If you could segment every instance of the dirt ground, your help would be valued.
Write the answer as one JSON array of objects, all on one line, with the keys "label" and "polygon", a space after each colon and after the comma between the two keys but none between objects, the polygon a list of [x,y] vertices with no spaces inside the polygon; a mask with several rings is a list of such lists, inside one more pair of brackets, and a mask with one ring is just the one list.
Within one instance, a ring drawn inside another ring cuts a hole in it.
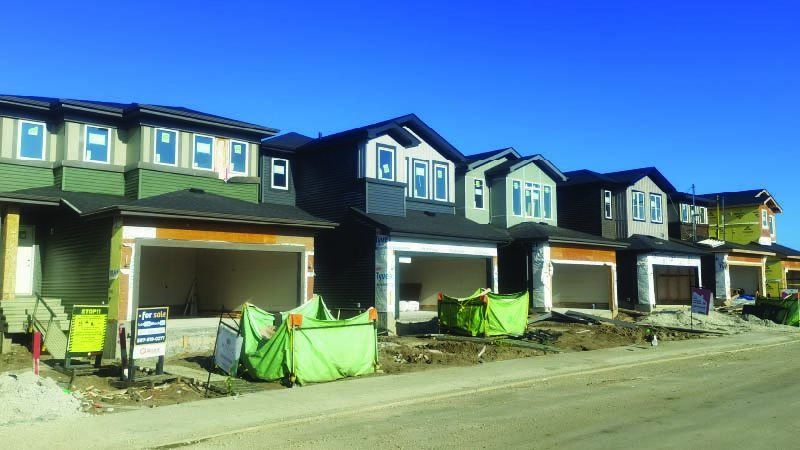
[{"label": "dirt ground", "polygon": [[[699,334],[655,328],[628,328],[612,325],[587,325],[546,321],[530,325],[524,339],[483,339],[440,336],[415,337],[405,336],[379,337],[380,368],[373,377],[452,366],[468,366],[494,361],[542,356],[571,351],[588,351],[620,346],[647,345],[651,335],[657,333],[659,341],[679,340],[705,337]],[[285,389],[280,383],[229,379],[208,389],[203,379],[168,376],[157,379],[139,371],[136,378],[152,380],[143,385],[127,387],[119,382],[120,367],[107,362],[99,372],[71,376],[56,369],[59,361],[44,354],[40,368],[42,376],[54,379],[63,388],[81,396],[84,410],[99,414],[180,403],[268,389]],[[19,336],[11,352],[0,356],[0,373],[24,370],[32,367],[32,356],[25,336]],[[166,365],[179,365],[207,372],[212,363],[211,352],[202,354],[184,354],[167,358]]]}]

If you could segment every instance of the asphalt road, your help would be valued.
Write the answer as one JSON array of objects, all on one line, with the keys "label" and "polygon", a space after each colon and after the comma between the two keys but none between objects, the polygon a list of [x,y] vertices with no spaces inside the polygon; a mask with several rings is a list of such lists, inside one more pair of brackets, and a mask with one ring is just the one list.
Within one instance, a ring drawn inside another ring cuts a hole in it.
[{"label": "asphalt road", "polygon": [[[4,448],[88,448],[293,449],[689,449],[796,449],[796,426],[800,403],[800,333],[768,332],[684,342],[665,342],[655,348],[633,347],[493,363],[469,368],[456,368],[387,377],[374,377],[305,387],[78,420],[67,420],[0,431]],[[32,439],[47,438],[47,446],[32,446]]]}]

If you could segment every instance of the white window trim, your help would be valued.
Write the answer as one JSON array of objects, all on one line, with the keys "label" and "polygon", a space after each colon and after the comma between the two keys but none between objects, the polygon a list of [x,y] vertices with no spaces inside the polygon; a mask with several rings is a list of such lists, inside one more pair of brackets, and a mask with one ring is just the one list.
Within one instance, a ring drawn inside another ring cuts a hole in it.
[{"label": "white window trim", "polygon": [[[663,198],[661,194],[655,193],[649,193],[650,219],[651,223],[663,224]],[[658,199],[658,207],[657,209],[658,217],[653,217],[653,205],[656,198]]]},{"label": "white window trim", "polygon": [[[248,158],[249,150],[249,146],[247,142],[235,140],[230,140],[229,156],[228,154],[230,171],[232,174],[245,175],[248,173],[249,165],[249,156]],[[241,144],[244,149],[245,163],[245,167],[244,171],[237,171],[233,169],[233,164],[234,144]]]},{"label": "white window trim", "polygon": [[[396,150],[394,147],[381,144],[376,144],[376,151],[375,155],[376,159],[376,178],[381,180],[390,181],[395,181],[397,178],[397,171]],[[381,160],[380,155],[382,151],[386,151],[391,153],[392,164],[391,177],[387,178],[382,176],[382,171],[380,165]]]},{"label": "white window trim", "polygon": [[[32,160],[41,161],[46,159],[47,139],[47,128],[46,123],[42,122],[33,121],[25,120],[19,120],[18,130],[17,149],[17,155],[19,159],[28,160]],[[23,124],[29,124],[33,125],[42,126],[42,154],[41,158],[34,158],[22,156],[22,150],[21,146],[22,136],[22,128]]]},{"label": "white window trim", "polygon": [[761,228],[764,229],[768,229],[768,218],[767,220],[768,215],[767,211],[763,208],[761,211]]},{"label": "white window trim", "polygon": [[[111,142],[112,132],[109,127],[104,127],[88,124],[84,124],[84,136],[83,157],[84,161],[98,163],[104,163],[108,164],[110,162],[111,154]],[[107,130],[106,153],[106,160],[102,161],[90,159],[88,157],[89,133],[89,127],[101,130]]]},{"label": "white window trim", "polygon": [[698,218],[696,222],[698,224],[707,225],[708,223],[708,216],[707,207],[700,206],[696,206],[696,213]]},{"label": "white window trim", "polygon": [[768,228],[771,236],[775,237],[775,219],[773,215],[769,215],[768,218]]},{"label": "white window trim", "polygon": [[[215,139],[213,136],[198,134],[193,134],[192,143],[192,168],[197,170],[210,171],[214,171],[214,151]],[[196,163],[197,150],[198,138],[207,138],[211,140],[210,146],[211,168],[199,167]]]},{"label": "white window trim", "polygon": [[[429,194],[431,189],[430,182],[430,165],[429,161],[422,160],[416,159],[412,159],[412,184],[411,182],[413,198],[424,199],[428,199],[432,197]],[[417,175],[416,172],[418,163],[419,164],[425,167],[425,187],[426,191],[424,196],[418,195],[416,187],[416,179]]]},{"label": "white window trim", "polygon": [[[532,216],[528,216],[534,218],[539,219],[543,218],[543,189],[541,183],[531,183],[532,185],[531,196],[532,208]],[[534,194],[538,192],[539,204],[539,212],[537,216],[536,208],[536,197]],[[527,183],[526,186],[527,189]]]},{"label": "white window trim", "polygon": [[[553,200],[554,188],[552,185],[542,184],[541,193],[542,215],[543,220],[553,220]],[[549,188],[549,201],[545,201],[545,188]],[[547,213],[548,209],[550,212],[549,217]],[[549,208],[546,207],[549,205]]]},{"label": "white window trim", "polygon": [[[179,144],[180,132],[176,130],[169,129],[163,128],[155,128],[153,135],[153,162],[156,164],[168,166],[177,167],[178,163],[178,156],[180,147]],[[175,144],[174,142],[175,152],[174,163],[167,163],[156,161],[158,139],[159,131],[164,131],[170,133],[174,133],[175,137]]]},{"label": "white window trim", "polygon": [[[632,190],[632,199],[631,210],[632,220],[639,222],[646,221],[647,218],[644,191]],[[641,213],[641,218],[636,216],[637,205],[640,205]],[[641,203],[637,201],[637,197],[641,196]]]},{"label": "white window trim", "polygon": [[[437,161],[432,161],[432,175],[433,199],[437,201],[441,201],[445,202],[449,201],[449,190],[450,192],[449,183],[449,165],[443,162]],[[444,171],[444,198],[439,198],[437,194],[437,178],[436,174],[437,168],[442,168]]]},{"label": "white window trim", "polygon": [[[290,182],[289,178],[290,168],[289,164],[289,160],[280,158],[271,158],[270,182],[271,188],[276,189],[284,190],[288,190]],[[286,186],[279,186],[275,184],[275,161],[281,161],[285,162],[285,174]]]},{"label": "white window trim", "polygon": [[[610,190],[604,190],[604,215],[605,219],[613,219],[613,211],[612,194]],[[609,207],[606,209],[606,205]]]},{"label": "white window trim", "polygon": [[[525,198],[524,200],[525,185],[521,180],[511,179],[511,201],[512,205],[511,212],[512,216],[517,217],[524,217],[525,212],[524,207]],[[519,206],[520,214],[516,214],[514,211],[515,207],[514,196],[514,184],[515,182],[519,184],[520,199]]]},{"label": "white window trim", "polygon": [[685,203],[681,203],[679,212],[680,216],[679,221],[682,223],[692,224],[691,216],[692,217],[691,205]]},{"label": "white window trim", "polygon": [[[482,210],[486,210],[486,189],[485,184],[486,184],[484,180],[480,178],[473,178],[472,187],[472,197],[473,209]],[[477,181],[481,183],[481,197],[483,205],[480,207],[477,206],[475,202],[476,194],[476,189],[475,182]]]}]

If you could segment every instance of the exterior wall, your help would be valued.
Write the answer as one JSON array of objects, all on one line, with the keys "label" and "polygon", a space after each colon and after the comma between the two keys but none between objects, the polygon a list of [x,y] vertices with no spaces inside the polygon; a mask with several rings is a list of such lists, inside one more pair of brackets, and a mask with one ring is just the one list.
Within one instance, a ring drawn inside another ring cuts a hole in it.
[{"label": "exterior wall", "polygon": [[45,128],[47,135],[45,140],[44,161],[55,161],[58,153],[57,151],[59,143],[59,127],[53,124],[45,117],[40,117],[36,115],[32,115],[28,118],[22,119],[14,117],[0,117],[0,158],[18,159],[19,155],[18,142],[19,144],[20,120],[29,120],[37,122],[42,122],[46,124]]},{"label": "exterior wall", "polygon": [[[612,239],[616,238],[615,222],[616,215],[610,220],[604,219],[604,204],[603,189],[594,183],[585,185],[567,186],[559,186],[557,190],[559,199],[557,206],[558,212],[558,226],[590,234]],[[612,196],[612,207],[615,202]]]},{"label": "exterior wall", "polygon": [[[626,238],[636,234],[651,236],[662,239],[668,239],[668,199],[664,192],[648,177],[644,177],[626,190],[628,202],[626,206],[626,214],[628,226],[628,234],[622,237]],[[633,191],[639,191],[644,192],[644,197],[645,221],[633,220],[632,195]],[[662,223],[655,223],[651,217],[650,198],[650,193],[661,195]]]},{"label": "exterior wall", "polygon": [[69,164],[57,167],[54,171],[54,176],[56,181],[55,185],[65,191],[98,193],[122,196],[125,194],[125,181],[124,174],[121,168],[112,166],[102,167],[92,164],[93,168],[77,167]]},{"label": "exterior wall", "polygon": [[294,161],[287,159],[289,166],[287,175],[288,189],[280,189],[272,187],[272,163],[273,157],[269,156],[261,156],[261,202],[286,205],[295,205],[295,184],[293,171],[295,170],[295,166]]},{"label": "exterior wall", "polygon": [[775,215],[766,205],[751,205],[738,207],[725,207],[724,214],[720,208],[718,216],[716,208],[708,208],[710,235],[719,239],[741,244],[748,244],[752,242],[758,242],[764,244],[775,242],[775,237],[770,235],[769,228],[762,227],[761,216],[761,211],[766,209],[768,218],[772,217],[773,223],[777,223]]},{"label": "exterior wall", "polygon": [[196,188],[219,195],[256,203],[259,201],[258,182],[242,183],[226,182],[214,177],[191,175],[167,172],[151,169],[134,169],[125,173],[126,180],[125,193],[133,198],[144,198],[191,188]]},{"label": "exterior wall", "polygon": [[52,163],[46,162],[36,162],[4,160],[0,162],[0,192],[5,192],[38,187],[51,186],[54,184],[54,176],[52,168]]},{"label": "exterior wall", "polygon": [[[616,281],[616,252],[610,249],[591,247],[579,247],[560,244],[549,244],[549,261],[544,263],[550,265],[551,287],[551,297],[549,303],[551,307],[557,307],[561,304],[571,307],[581,307],[589,309],[602,309],[615,310],[617,306]],[[575,278],[580,278],[581,283],[575,283]],[[534,278],[541,275],[534,273]],[[558,269],[552,266],[558,264]],[[564,272],[568,273],[565,278]]]},{"label": "exterior wall", "polygon": [[[507,226],[510,227],[525,222],[540,222],[554,225],[558,225],[558,202],[556,185],[555,181],[546,174],[534,163],[530,163],[510,173],[506,177],[507,181],[506,185],[508,190],[506,196]],[[541,202],[541,213],[539,217],[533,217],[525,216],[525,205],[524,186],[526,182],[538,184],[541,186],[540,198]],[[512,184],[513,180],[519,180],[522,184],[522,216],[515,216],[513,213],[513,199]],[[544,186],[549,186],[551,190],[551,218],[544,218]]]},{"label": "exterior wall", "polygon": [[398,216],[405,216],[406,204],[405,190],[406,186],[402,183],[364,178],[365,185],[365,212],[387,215]]},{"label": "exterior wall", "polygon": [[[86,137],[86,128],[87,123],[82,123],[70,121],[66,121],[60,125],[63,129],[63,140],[60,146],[59,159],[74,161],[86,161],[84,148]],[[105,128],[109,128],[109,164],[122,166],[126,164],[127,160],[127,144],[121,139],[121,135],[125,135],[124,129],[121,133],[117,128],[98,123],[88,123],[88,125]],[[96,163],[101,165],[105,163]]]},{"label": "exterior wall", "polygon": [[489,210],[491,221],[495,226],[507,228],[511,226],[509,220],[510,210],[507,209],[511,201],[506,199],[511,187],[511,181],[507,178],[497,177],[487,180],[487,184],[489,189]]},{"label": "exterior wall", "polygon": [[654,265],[663,266],[686,267],[696,269],[698,281],[702,279],[701,261],[699,256],[658,255],[654,254],[637,254],[636,270],[637,278],[638,302],[637,307],[647,309],[655,308],[656,304],[655,279]]},{"label": "exterior wall", "polygon": [[[732,289],[737,288],[747,288],[742,285],[742,280],[738,280],[739,276],[745,276],[747,271],[743,271],[737,268],[749,268],[757,271],[757,280],[755,280],[756,285],[753,290],[762,294],[766,292],[766,257],[745,255],[737,255],[719,253],[715,254],[716,264],[715,268],[716,272],[716,288],[715,292],[716,298],[722,301],[727,300],[732,298]],[[747,285],[749,286],[754,283],[748,280]],[[745,292],[749,295],[753,295],[755,292]]]},{"label": "exterior wall", "polygon": [[[457,191],[457,210],[463,210],[465,217],[475,222],[483,224],[493,223],[492,212],[492,207],[494,203],[492,200],[492,193],[485,175],[485,172],[506,161],[508,158],[501,158],[489,162],[463,175],[458,177],[456,189]],[[475,196],[474,186],[477,179],[483,182],[483,193],[484,207],[481,209],[475,208],[474,198]],[[502,221],[502,226],[506,227],[505,218]]]},{"label": "exterior wall", "polygon": [[297,169],[295,173],[296,199],[298,207],[317,217],[336,222],[341,222],[349,206],[360,205],[363,209],[364,197],[364,181],[357,178],[358,160],[358,147],[355,141],[328,148],[301,152],[296,155]]},{"label": "exterior wall", "polygon": [[783,264],[783,261],[776,257],[768,257],[767,259],[765,271],[766,279],[766,292],[768,297],[775,298],[779,298],[781,289],[786,285],[785,276],[785,272]]}]

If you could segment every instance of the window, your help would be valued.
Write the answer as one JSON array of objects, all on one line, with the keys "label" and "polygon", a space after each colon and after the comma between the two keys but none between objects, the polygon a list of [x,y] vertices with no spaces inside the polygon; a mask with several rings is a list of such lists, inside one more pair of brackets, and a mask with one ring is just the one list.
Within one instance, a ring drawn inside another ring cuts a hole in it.
[{"label": "window", "polygon": [[645,219],[644,192],[638,191],[632,191],[632,212],[634,220],[642,221],[646,220]]},{"label": "window", "polygon": [[176,131],[161,129],[156,129],[155,134],[155,143],[154,147],[155,151],[155,163],[171,165],[176,165],[177,161],[177,140],[178,136]]},{"label": "window", "polygon": [[663,223],[662,210],[662,197],[660,194],[656,194],[650,193],[650,216],[651,222],[656,223]]},{"label": "window", "polygon": [[691,206],[687,204],[680,204],[680,219],[682,223],[691,223],[690,212],[690,210]]},{"label": "window", "polygon": [[612,193],[608,190],[604,190],[604,217],[607,219],[613,219],[612,206]]},{"label": "window", "polygon": [[428,163],[425,161],[421,161],[413,160],[413,196],[417,198],[427,198],[428,174]]},{"label": "window", "polygon": [[484,209],[484,184],[483,180],[475,179],[474,182],[474,207],[477,209]]},{"label": "window", "polygon": [[394,160],[395,148],[378,144],[377,149],[378,179],[393,181],[395,180],[395,167]]},{"label": "window", "polygon": [[543,188],[543,199],[544,219],[552,219],[552,187],[546,184]]},{"label": "window", "polygon": [[[707,208],[699,206],[694,206],[687,204],[681,204],[680,215],[681,213],[681,222],[686,223],[707,224]],[[694,209],[694,213],[692,213],[693,207]],[[692,221],[693,217],[695,221]]]},{"label": "window", "polygon": [[762,209],[761,212],[761,219],[762,225],[761,225],[764,229],[768,228],[767,217],[767,211],[764,209]]},{"label": "window", "polygon": [[84,160],[89,161],[109,163],[110,129],[86,125],[85,130],[84,155]]},{"label": "window", "polygon": [[697,219],[696,223],[701,224],[708,224],[707,209],[706,207],[696,207],[696,211],[697,211],[696,215]]},{"label": "window", "polygon": [[774,220],[774,216],[770,215],[768,218],[768,223],[769,227],[770,235],[774,236],[775,232]]},{"label": "window", "polygon": [[518,216],[522,216],[522,191],[521,182],[517,180],[512,180],[512,205],[513,215]]},{"label": "window", "polygon": [[198,169],[209,170],[213,170],[213,137],[200,135],[195,135],[194,138],[193,163],[193,167]]},{"label": "window", "polygon": [[541,186],[538,184],[533,184],[533,189],[532,193],[533,201],[533,217],[540,218],[542,214],[541,199]]},{"label": "window", "polygon": [[25,121],[20,121],[19,140],[19,157],[29,159],[44,159],[45,147],[45,125],[42,123],[29,122]]},{"label": "window", "polygon": [[282,189],[287,190],[289,185],[288,181],[289,173],[289,164],[288,160],[276,158],[272,158],[271,183],[271,187],[275,189]]},{"label": "window", "polygon": [[449,188],[448,179],[448,167],[446,164],[434,162],[433,164],[434,170],[434,200],[447,201]]},{"label": "window", "polygon": [[232,173],[241,174],[247,174],[247,142],[231,141],[230,162],[230,169]]},{"label": "window", "polygon": [[525,186],[524,195],[524,199],[525,209],[524,207],[526,217],[533,217],[533,184],[525,182]]}]

